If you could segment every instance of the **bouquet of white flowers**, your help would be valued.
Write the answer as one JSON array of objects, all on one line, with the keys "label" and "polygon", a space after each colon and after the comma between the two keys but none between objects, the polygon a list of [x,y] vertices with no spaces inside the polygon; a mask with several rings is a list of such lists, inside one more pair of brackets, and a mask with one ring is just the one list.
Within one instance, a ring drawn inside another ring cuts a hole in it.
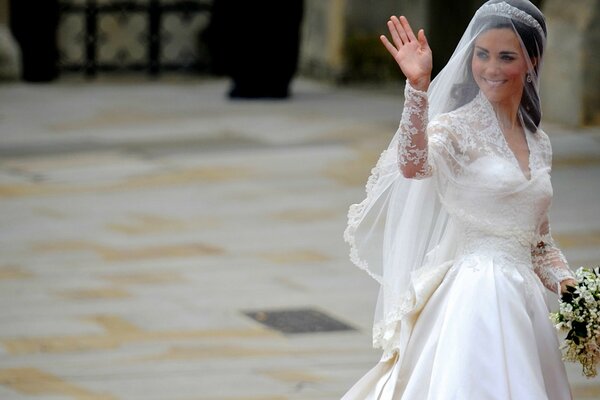
[{"label": "bouquet of white flowers", "polygon": [[585,377],[593,377],[597,375],[597,366],[600,361],[600,267],[592,268],[580,267],[576,272],[577,286],[567,286],[567,292],[562,294],[559,304],[559,312],[549,314],[551,319],[556,325],[556,329],[567,332],[562,348],[564,361],[579,362],[582,366]]}]

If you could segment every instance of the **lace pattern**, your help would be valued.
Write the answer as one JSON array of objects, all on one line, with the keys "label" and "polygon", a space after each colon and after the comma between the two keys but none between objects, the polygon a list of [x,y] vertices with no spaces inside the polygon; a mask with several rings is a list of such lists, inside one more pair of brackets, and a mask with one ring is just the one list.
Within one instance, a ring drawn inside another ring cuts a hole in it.
[{"label": "lace pattern", "polygon": [[366,206],[372,201],[373,189],[377,184],[385,168],[384,166],[389,154],[389,149],[385,149],[381,154],[375,167],[373,167],[365,187],[366,197],[361,203],[356,204],[352,204],[349,208],[347,216],[347,226],[343,236],[345,241],[350,247],[350,261],[364,271],[372,278],[380,284],[383,284],[382,277],[374,273],[369,267],[368,262],[360,257],[356,241],[356,231],[361,219],[364,215]]},{"label": "lace pattern", "polygon": [[371,214],[374,202],[392,185],[410,182],[399,177],[400,173],[412,179],[434,177],[414,184],[421,185],[432,184],[436,191],[432,196],[439,199],[441,208],[457,223],[466,228],[459,234],[469,246],[459,249],[451,257],[457,256],[460,249],[465,257],[471,252],[475,255],[489,255],[505,274],[519,273],[528,279],[523,282],[527,296],[539,296],[542,285],[555,292],[563,279],[573,277],[560,251],[549,238],[545,238],[545,251],[541,254],[536,246],[544,229],[537,228],[547,211],[552,194],[549,176],[551,157],[551,147],[547,136],[543,131],[526,132],[530,155],[529,161],[530,179],[526,179],[499,126],[492,106],[481,92],[469,103],[451,112],[440,114],[428,122],[429,101],[426,93],[415,89],[407,81],[405,89],[405,103],[397,134],[390,147],[382,153],[377,164],[372,170],[366,186],[366,198],[359,204],[351,205],[348,214],[348,225],[343,237],[350,246],[350,257],[353,263],[365,271],[382,286],[382,307],[373,327],[373,345],[384,349],[384,358],[393,356],[395,351],[402,348],[399,330],[404,329],[430,290],[418,285],[434,288],[446,277],[457,272],[457,268],[444,268],[432,270],[430,279],[426,271],[419,271],[417,285],[413,284],[412,276],[403,282],[411,282],[410,288],[399,292],[389,286],[378,264],[368,265],[380,259],[371,257],[372,245],[363,237],[372,233],[358,230],[362,220],[380,216]]},{"label": "lace pattern", "polygon": [[428,104],[426,92],[420,91],[413,88],[407,80],[405,87],[405,99],[404,106],[399,128],[398,155],[398,163],[405,176],[413,178],[420,179],[431,176],[433,171],[431,166],[428,161],[427,137],[426,132],[428,120]]},{"label": "lace pattern", "polygon": [[410,322],[406,319],[411,315],[417,315],[445,278],[453,279],[451,276],[457,274],[457,269],[452,267],[452,262],[448,262],[440,265],[425,269],[419,272],[418,276],[413,277],[413,283],[410,290],[388,311],[380,323],[373,324],[373,347],[384,349],[382,360],[387,360],[393,357],[402,346],[401,344],[403,335],[401,329],[407,329],[407,326],[402,327],[402,323],[410,325]]},{"label": "lace pattern", "polygon": [[[369,199],[368,196],[362,203],[351,205],[348,212],[348,224],[343,236],[345,241],[350,245],[350,252],[349,257],[352,263],[368,274],[372,278],[380,284],[383,284],[382,277],[375,274],[370,270],[367,262],[360,257],[355,238],[355,232],[358,225],[358,222],[363,214],[365,205]],[[366,193],[369,193],[368,188]]]},{"label": "lace pattern", "polygon": [[546,288],[560,295],[561,286],[561,282],[567,279],[574,279],[574,276],[568,265],[567,261],[562,252],[556,245],[549,231],[547,234],[539,236],[537,241],[532,247],[532,262],[534,270]]}]

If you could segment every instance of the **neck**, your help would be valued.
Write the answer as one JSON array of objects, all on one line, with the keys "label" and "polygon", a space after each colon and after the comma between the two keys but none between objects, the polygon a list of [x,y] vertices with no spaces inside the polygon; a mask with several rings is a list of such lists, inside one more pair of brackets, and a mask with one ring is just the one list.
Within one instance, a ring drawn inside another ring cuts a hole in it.
[{"label": "neck", "polygon": [[505,102],[491,103],[499,123],[500,127],[504,130],[511,130],[516,128],[520,126],[520,122],[518,116],[520,101],[511,101]]}]

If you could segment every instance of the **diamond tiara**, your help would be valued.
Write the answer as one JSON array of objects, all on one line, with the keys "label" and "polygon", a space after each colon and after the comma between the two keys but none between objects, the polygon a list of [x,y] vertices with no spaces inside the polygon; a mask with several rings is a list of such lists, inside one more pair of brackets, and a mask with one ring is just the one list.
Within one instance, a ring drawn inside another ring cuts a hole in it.
[{"label": "diamond tiara", "polygon": [[475,16],[500,15],[516,20],[536,29],[542,38],[545,38],[545,34],[541,26],[537,20],[525,12],[505,2],[498,3],[484,5],[476,12]]}]

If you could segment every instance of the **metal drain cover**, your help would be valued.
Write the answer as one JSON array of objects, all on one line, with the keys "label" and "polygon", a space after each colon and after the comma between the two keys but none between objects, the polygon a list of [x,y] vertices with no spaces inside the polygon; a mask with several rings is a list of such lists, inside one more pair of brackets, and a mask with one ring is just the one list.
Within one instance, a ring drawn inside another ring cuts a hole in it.
[{"label": "metal drain cover", "polygon": [[317,310],[316,309],[305,309],[271,310],[244,312],[245,315],[273,329],[287,334],[306,333],[311,333],[355,330],[356,329]]}]

